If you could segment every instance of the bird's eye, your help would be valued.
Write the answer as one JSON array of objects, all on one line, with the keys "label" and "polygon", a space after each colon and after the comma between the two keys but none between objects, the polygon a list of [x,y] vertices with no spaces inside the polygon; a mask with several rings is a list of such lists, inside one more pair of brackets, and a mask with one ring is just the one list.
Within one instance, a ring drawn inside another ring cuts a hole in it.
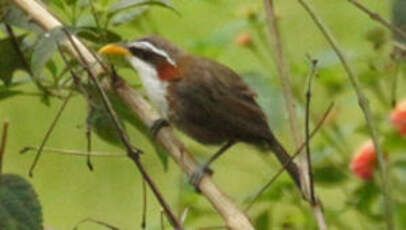
[{"label": "bird's eye", "polygon": [[144,59],[145,60],[146,60],[150,59],[151,55],[148,51],[142,50],[138,53],[138,54],[140,58]]},{"label": "bird's eye", "polygon": [[135,56],[136,56],[141,59],[146,60],[150,59],[152,55],[151,54],[149,51],[142,49],[141,49],[137,47],[129,47],[130,52]]}]

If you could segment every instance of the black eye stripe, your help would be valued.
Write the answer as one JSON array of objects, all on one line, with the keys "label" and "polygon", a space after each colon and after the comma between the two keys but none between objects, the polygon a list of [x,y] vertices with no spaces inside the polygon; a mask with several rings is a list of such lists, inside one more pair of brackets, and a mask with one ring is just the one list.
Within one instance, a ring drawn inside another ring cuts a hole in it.
[{"label": "black eye stripe", "polygon": [[129,49],[132,54],[142,59],[150,59],[153,55],[154,57],[154,53],[153,52],[148,50],[142,49],[135,47],[130,47]]},{"label": "black eye stripe", "polygon": [[136,47],[134,46],[133,46],[128,47],[128,48],[132,54],[136,57],[149,63],[156,66],[160,65],[162,62],[166,62],[167,61],[165,57],[160,54],[148,49]]}]

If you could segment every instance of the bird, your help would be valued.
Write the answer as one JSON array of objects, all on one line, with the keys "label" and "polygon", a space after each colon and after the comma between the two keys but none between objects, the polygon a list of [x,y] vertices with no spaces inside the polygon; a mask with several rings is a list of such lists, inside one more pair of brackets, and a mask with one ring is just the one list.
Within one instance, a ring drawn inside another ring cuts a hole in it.
[{"label": "bird", "polygon": [[113,43],[105,45],[98,52],[103,55],[122,55],[138,73],[147,96],[158,109],[163,119],[158,120],[152,125],[152,129],[158,129],[167,122],[197,141],[205,145],[222,145],[222,147],[194,172],[191,175],[190,180],[197,190],[204,175],[208,175],[212,173],[210,165],[227,150],[235,144],[241,142],[268,149],[273,152],[282,165],[286,165],[286,169],[295,183],[300,187],[300,179],[298,167],[292,160],[290,156],[271,130],[263,111],[256,101],[256,94],[243,80],[238,74],[228,67],[211,59],[191,54],[164,38],[157,36],[147,36],[128,43]]}]

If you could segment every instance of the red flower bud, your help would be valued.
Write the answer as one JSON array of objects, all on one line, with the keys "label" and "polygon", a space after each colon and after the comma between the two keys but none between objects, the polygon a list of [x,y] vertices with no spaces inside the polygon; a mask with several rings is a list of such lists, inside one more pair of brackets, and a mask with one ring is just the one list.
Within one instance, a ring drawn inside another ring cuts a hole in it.
[{"label": "red flower bud", "polygon": [[398,104],[393,112],[392,112],[391,116],[391,120],[393,125],[401,134],[406,136],[406,100],[403,100]]},{"label": "red flower bud", "polygon": [[246,47],[247,46],[251,46],[252,44],[252,38],[250,34],[246,33],[241,33],[243,34],[238,35],[235,40],[235,41],[237,45]]},{"label": "red flower bud", "polygon": [[369,140],[360,148],[356,151],[355,155],[352,160],[351,163],[350,167],[352,172],[358,177],[364,180],[371,180],[373,177],[377,164],[377,157],[374,145],[373,144],[372,140]]}]

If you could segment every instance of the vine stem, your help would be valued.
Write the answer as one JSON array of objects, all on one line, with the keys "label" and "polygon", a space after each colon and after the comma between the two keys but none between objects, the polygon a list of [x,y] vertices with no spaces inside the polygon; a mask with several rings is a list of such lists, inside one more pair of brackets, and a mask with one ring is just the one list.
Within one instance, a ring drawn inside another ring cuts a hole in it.
[{"label": "vine stem", "polygon": [[3,166],[3,162],[6,146],[7,138],[9,123],[8,121],[5,121],[3,125],[2,138],[1,137],[0,150],[0,178],[1,178]]},{"label": "vine stem", "polygon": [[382,149],[379,141],[376,127],[372,117],[372,114],[369,102],[363,92],[359,83],[358,77],[355,75],[346,58],[343,53],[339,47],[338,43],[327,27],[324,24],[313,8],[311,6],[306,0],[298,0],[299,3],[309,15],[320,31],[332,48],[338,57],[343,67],[346,72],[352,86],[356,94],[358,99],[358,103],[362,111],[371,135],[374,145],[376,151],[378,156],[378,160],[380,171],[380,176],[382,187],[382,191],[384,199],[384,210],[385,216],[386,226],[388,230],[394,230],[392,208],[389,185],[387,170]]},{"label": "vine stem", "polygon": [[359,9],[365,13],[372,19],[378,22],[389,29],[390,30],[394,33],[400,36],[405,39],[406,39],[406,32],[398,27],[394,25],[377,13],[370,10],[362,4],[356,0],[348,0],[349,2]]},{"label": "vine stem", "polygon": [[316,200],[314,188],[314,183],[312,171],[311,157],[310,146],[310,109],[312,93],[312,85],[314,76],[317,74],[317,60],[313,59],[312,60],[309,55],[309,59],[311,62],[311,69],[309,74],[307,87],[306,96],[305,117],[305,123],[306,151],[306,155],[308,164],[308,168],[310,184],[310,197],[312,205],[315,205],[317,201]]},{"label": "vine stem", "polygon": [[78,230],[80,225],[87,223],[93,223],[102,226],[111,230],[120,230],[120,229],[105,222],[104,221],[96,220],[92,218],[86,218],[77,223],[73,229],[74,230]]},{"label": "vine stem", "polygon": [[[294,138],[297,149],[304,138],[300,134],[300,126],[295,107],[290,79],[290,70],[286,60],[283,48],[282,39],[280,33],[279,27],[275,13],[273,0],[264,0],[266,14],[267,24],[269,28],[269,32],[273,40],[275,53],[274,57],[278,72],[278,75],[282,86],[285,103],[289,116],[289,121],[291,132]],[[321,209],[322,204],[320,200],[315,198],[313,192],[314,190],[312,180],[311,165],[309,157],[305,154],[299,154],[298,159],[298,164],[300,171],[301,191],[305,199],[309,201],[312,207],[312,210],[316,218],[319,228],[323,230],[328,229],[322,208]]]},{"label": "vine stem", "polygon": [[71,98],[73,94],[73,90],[72,89],[69,93],[69,94],[64,100],[61,105],[59,110],[58,110],[57,114],[52,122],[45,135],[40,145],[36,154],[33,162],[29,170],[29,176],[32,177],[33,177],[34,170],[42,154],[42,151],[46,144],[49,138],[56,126],[68,103]]},{"label": "vine stem", "polygon": [[[60,154],[68,155],[73,156],[78,156],[83,157],[83,156],[87,157],[89,153],[87,151],[74,150],[55,148],[49,147],[45,147],[41,150],[44,152],[52,152]],[[90,153],[91,156],[104,157],[123,157],[127,155],[125,153],[113,152],[96,152],[94,151]],[[21,153],[25,153],[29,151],[38,151],[39,147],[28,146],[23,148],[20,152]]]}]

